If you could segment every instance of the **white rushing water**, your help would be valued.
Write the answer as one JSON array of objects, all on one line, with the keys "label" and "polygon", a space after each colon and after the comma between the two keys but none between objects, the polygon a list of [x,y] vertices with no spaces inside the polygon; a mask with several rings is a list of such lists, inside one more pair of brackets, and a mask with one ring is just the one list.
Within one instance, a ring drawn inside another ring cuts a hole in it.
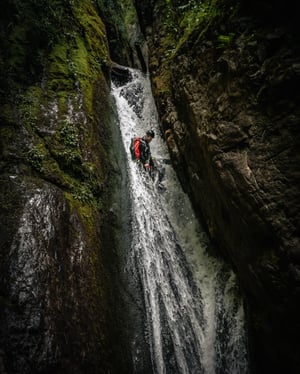
[{"label": "white rushing water", "polygon": [[156,135],[151,144],[152,156],[159,160],[169,159],[167,147],[160,134],[156,110],[152,95],[148,77],[135,70],[131,70],[132,80],[123,86],[113,86],[112,91],[116,103],[123,142],[126,150],[132,205],[132,225],[133,239],[125,271],[129,273],[137,272],[142,285],[147,324],[146,331],[137,332],[146,336],[150,347],[153,373],[189,374],[193,373],[222,374],[248,373],[247,351],[244,322],[244,313],[242,301],[237,292],[235,277],[222,261],[208,254],[207,248],[208,244],[206,236],[195,217],[188,198],[182,189],[170,164],[164,165],[166,171],[164,180],[165,190],[158,189],[147,174],[141,170],[136,163],[132,161],[128,151],[131,138],[135,136],[143,136],[148,129],[152,128]]}]

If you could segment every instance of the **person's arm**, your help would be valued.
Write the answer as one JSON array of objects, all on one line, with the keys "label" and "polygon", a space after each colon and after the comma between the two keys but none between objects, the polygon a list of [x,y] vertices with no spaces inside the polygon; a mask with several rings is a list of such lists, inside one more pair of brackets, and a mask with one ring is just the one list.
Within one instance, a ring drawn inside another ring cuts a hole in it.
[{"label": "person's arm", "polygon": [[144,166],[148,171],[151,168],[153,161],[152,162],[150,149],[148,146],[147,153],[147,158],[144,164]]}]

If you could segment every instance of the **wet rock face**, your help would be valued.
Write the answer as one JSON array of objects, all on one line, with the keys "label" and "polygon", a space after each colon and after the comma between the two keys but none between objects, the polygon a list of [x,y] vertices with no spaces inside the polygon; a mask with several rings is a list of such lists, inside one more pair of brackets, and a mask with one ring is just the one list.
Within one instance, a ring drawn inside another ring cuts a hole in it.
[{"label": "wet rock face", "polygon": [[99,244],[87,237],[87,228],[75,207],[72,208],[59,189],[48,184],[13,175],[1,177],[2,189],[5,185],[10,193],[20,197],[15,201],[15,207],[1,213],[1,238],[5,239],[1,249],[1,336],[2,364],[6,373],[58,372],[100,372],[98,366],[104,367],[108,364],[99,361],[107,359],[103,354],[106,348],[104,344],[107,335],[105,315],[107,315],[104,287],[105,273],[102,268],[102,275],[96,274],[100,269],[92,260],[96,261],[100,249]]},{"label": "wet rock face", "polygon": [[[113,152],[121,142],[119,133],[112,134],[113,114],[109,91],[108,51],[104,25],[93,2],[83,0],[79,2],[62,2],[54,9],[48,1],[38,3],[11,1],[0,16],[0,195],[0,372],[8,374],[57,373],[97,373],[120,372],[119,367],[125,365],[121,355],[128,353],[122,341],[114,353],[111,342],[116,339],[118,326],[115,316],[116,297],[111,284],[111,268],[117,267],[117,259],[107,249],[113,246],[115,235],[103,234],[104,222],[112,203],[111,187],[114,183],[119,186],[121,155],[117,157]],[[114,224],[119,225],[118,216]],[[118,363],[112,356],[118,356]]]},{"label": "wet rock face", "polygon": [[[178,122],[172,123],[173,136],[180,151],[182,161],[186,167],[182,167],[182,180],[189,190],[196,205],[205,217],[210,234],[233,264],[245,288],[255,299],[254,310],[263,315],[262,329],[257,335],[264,335],[265,347],[272,361],[283,347],[282,336],[293,345],[283,349],[288,357],[293,346],[298,343],[288,327],[294,314],[299,296],[299,196],[297,170],[299,163],[299,115],[296,111],[298,104],[291,99],[289,86],[298,74],[289,80],[287,76],[288,65],[280,65],[282,54],[261,62],[272,69],[263,72],[260,68],[254,73],[248,58],[234,54],[226,56],[225,68],[221,56],[217,61],[209,60],[209,53],[197,55],[197,61],[190,62],[188,71],[179,63],[179,68],[173,71],[174,106],[178,116]],[[204,86],[202,72],[197,69],[201,65],[210,76]],[[261,85],[256,75],[265,74],[264,81]],[[299,332],[298,320],[294,319],[294,325]],[[203,67],[203,59],[208,64]],[[275,84],[280,81],[278,89]]]},{"label": "wet rock face", "polygon": [[[277,23],[280,17],[272,17],[272,25],[265,19],[260,22],[249,14],[239,14],[230,20],[231,24],[226,24],[226,17],[219,23],[214,23],[201,40],[193,39],[179,50],[170,64],[169,94],[163,93],[160,85],[166,73],[163,64],[159,64],[164,32],[156,26],[149,38],[151,53],[150,68],[152,72],[153,86],[171,154],[182,183],[191,196],[196,209],[205,222],[211,237],[234,267],[246,293],[250,319],[250,344],[254,347],[257,370],[295,370],[300,368],[300,362],[294,353],[299,349],[299,333],[298,308],[300,274],[299,227],[299,118],[299,40],[294,28],[290,25]],[[238,30],[232,42],[222,46],[218,41],[218,35],[226,34],[227,30]]]}]

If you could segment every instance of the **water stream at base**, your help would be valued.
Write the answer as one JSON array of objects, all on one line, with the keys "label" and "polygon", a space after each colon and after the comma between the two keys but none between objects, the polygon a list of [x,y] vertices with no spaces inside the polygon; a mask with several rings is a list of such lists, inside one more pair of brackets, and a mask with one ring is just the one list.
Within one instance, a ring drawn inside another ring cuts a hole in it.
[{"label": "water stream at base", "polygon": [[[164,192],[158,188],[147,174],[140,169],[127,152],[127,160],[132,206],[132,243],[124,271],[129,275],[135,273],[141,284],[146,323],[144,331],[136,331],[135,335],[144,334],[148,342],[151,358],[152,372],[156,374],[170,373],[175,374],[221,374],[249,373],[247,355],[247,341],[245,333],[243,302],[237,291],[235,276],[222,261],[209,254],[207,237],[194,215],[189,199],[183,191],[171,165],[165,164]],[[148,76],[131,69],[132,81],[122,86],[112,84],[112,94],[115,100],[119,118],[119,124],[124,145],[127,151],[132,137],[144,135],[148,128],[154,129],[156,136],[151,143],[152,155],[159,160],[169,159],[167,147],[160,134],[156,109],[152,95]],[[140,373],[138,358],[138,342],[132,341],[132,351],[135,373]]]}]

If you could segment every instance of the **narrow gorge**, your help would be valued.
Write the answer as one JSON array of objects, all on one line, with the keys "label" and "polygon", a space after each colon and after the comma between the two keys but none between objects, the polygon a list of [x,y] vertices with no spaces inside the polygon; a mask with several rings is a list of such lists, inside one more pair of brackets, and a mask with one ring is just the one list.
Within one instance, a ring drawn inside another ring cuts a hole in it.
[{"label": "narrow gorge", "polygon": [[[298,373],[300,369],[299,319],[300,275],[299,216],[299,124],[300,32],[294,2],[269,1],[193,0],[81,0],[5,0],[0,15],[0,244],[0,374],[118,373],[223,374]],[[165,162],[165,191],[159,191],[128,157],[128,145],[132,136],[141,135],[151,126],[157,135],[151,144],[153,156]]]}]

